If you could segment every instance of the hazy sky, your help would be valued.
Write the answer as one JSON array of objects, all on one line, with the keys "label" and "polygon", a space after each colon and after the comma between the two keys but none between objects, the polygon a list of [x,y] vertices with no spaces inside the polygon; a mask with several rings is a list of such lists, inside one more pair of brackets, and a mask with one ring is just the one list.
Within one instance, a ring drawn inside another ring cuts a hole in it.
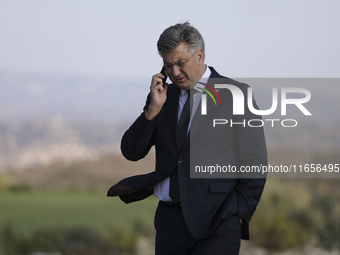
[{"label": "hazy sky", "polygon": [[340,77],[340,0],[293,0],[277,1],[273,0],[241,1],[212,0],[206,1],[181,0],[165,1],[71,0],[0,0],[0,70],[39,73],[76,74],[112,78],[134,79],[138,78],[148,79],[160,70],[162,61],[156,50],[156,43],[160,34],[165,28],[178,22],[189,21],[202,33],[206,44],[206,63],[213,66],[221,73],[230,77]]}]

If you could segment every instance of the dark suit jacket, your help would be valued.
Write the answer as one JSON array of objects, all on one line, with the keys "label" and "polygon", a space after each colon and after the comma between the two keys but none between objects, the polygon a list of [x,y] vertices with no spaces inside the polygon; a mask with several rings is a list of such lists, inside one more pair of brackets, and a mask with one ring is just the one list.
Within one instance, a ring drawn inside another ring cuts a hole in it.
[{"label": "dark suit jacket", "polygon": [[[176,134],[179,88],[173,84],[168,86],[167,99],[160,113],[151,121],[147,120],[143,112],[126,132],[122,138],[121,149],[124,156],[129,160],[136,161],[146,156],[153,145],[156,150],[156,164],[155,171],[148,174],[131,177],[123,180],[112,187],[108,192],[108,196],[118,196],[127,203],[142,199],[152,194],[152,190],[155,184],[177,171],[179,175],[180,193],[183,215],[189,230],[195,238],[202,239],[208,236],[213,230],[219,221],[239,212],[244,222],[242,226],[242,239],[249,239],[248,225],[261,196],[265,182],[265,178],[228,178],[228,174],[223,178],[190,178],[190,154],[195,154],[197,159],[206,159],[213,164],[241,166],[267,165],[267,155],[263,129],[240,125],[229,126],[224,125],[223,137],[220,132],[208,132],[203,126],[212,127],[212,120],[217,118],[232,119],[236,122],[252,119],[259,119],[259,117],[251,113],[245,103],[245,115],[237,116],[232,114],[232,95],[228,89],[221,89],[219,93],[224,106],[215,107],[214,103],[208,97],[208,115],[201,115],[199,106],[194,117],[186,143],[181,151],[178,147]],[[246,99],[248,85],[240,83],[234,80],[219,75],[213,68],[209,67],[212,71],[211,78],[221,78],[220,83],[235,85],[242,90]],[[150,95],[143,110],[146,110],[150,101]],[[190,142],[190,137],[196,143]]]}]

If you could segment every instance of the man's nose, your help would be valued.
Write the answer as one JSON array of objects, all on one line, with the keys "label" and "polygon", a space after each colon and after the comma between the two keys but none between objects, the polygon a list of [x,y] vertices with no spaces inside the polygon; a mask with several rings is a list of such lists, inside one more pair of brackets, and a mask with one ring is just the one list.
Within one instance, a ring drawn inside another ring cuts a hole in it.
[{"label": "man's nose", "polygon": [[180,68],[176,65],[174,65],[173,68],[173,75],[176,76],[177,76],[181,73]]}]

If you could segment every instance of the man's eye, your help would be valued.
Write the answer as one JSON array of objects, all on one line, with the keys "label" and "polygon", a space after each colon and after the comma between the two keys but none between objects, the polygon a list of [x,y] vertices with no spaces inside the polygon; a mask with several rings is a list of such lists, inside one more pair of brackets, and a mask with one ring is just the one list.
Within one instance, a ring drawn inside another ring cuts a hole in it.
[{"label": "man's eye", "polygon": [[172,64],[164,64],[164,67],[167,69],[171,69],[172,68]]},{"label": "man's eye", "polygon": [[179,67],[183,67],[185,64],[185,62],[178,62],[175,64]]}]

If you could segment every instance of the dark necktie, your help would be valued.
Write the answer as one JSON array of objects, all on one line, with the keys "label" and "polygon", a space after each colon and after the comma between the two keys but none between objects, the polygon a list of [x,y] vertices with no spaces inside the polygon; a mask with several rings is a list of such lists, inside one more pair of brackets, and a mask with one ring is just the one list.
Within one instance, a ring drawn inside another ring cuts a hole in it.
[{"label": "dark necktie", "polygon": [[[192,107],[194,90],[188,90],[187,93],[188,93],[188,97],[182,111],[180,119],[177,126],[177,134],[179,149],[181,150],[185,142],[187,134],[190,118],[190,112]],[[180,200],[179,187],[178,175],[178,171],[176,171],[170,178],[170,184],[169,195],[173,202],[176,203]]]}]

